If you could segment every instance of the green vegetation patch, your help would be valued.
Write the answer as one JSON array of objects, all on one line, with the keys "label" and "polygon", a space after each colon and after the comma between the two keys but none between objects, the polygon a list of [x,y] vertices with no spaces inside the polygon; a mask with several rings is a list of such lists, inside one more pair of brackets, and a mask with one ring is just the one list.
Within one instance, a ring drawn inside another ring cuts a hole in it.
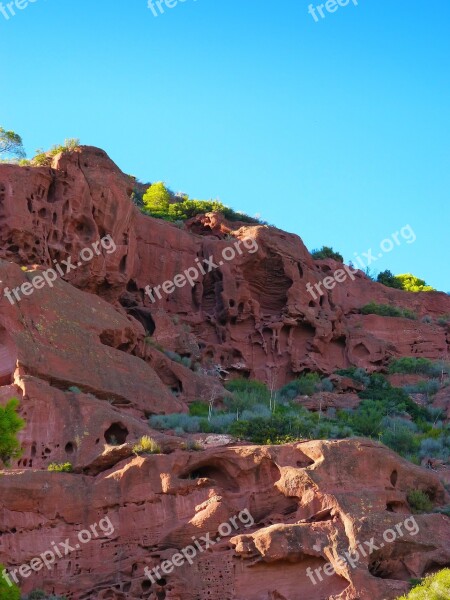
[{"label": "green vegetation patch", "polygon": [[397,599],[400,600],[447,600],[450,596],[450,569],[446,568],[435,574],[425,578],[425,579],[411,590],[408,594]]},{"label": "green vegetation patch", "polygon": [[369,314],[374,314],[382,316],[407,318],[413,320],[417,319],[417,315],[414,312],[404,308],[398,307],[391,305],[381,304],[377,304],[373,301],[366,305],[361,308],[361,313],[366,315]]},{"label": "green vegetation patch", "polygon": [[153,217],[162,219],[173,222],[181,222],[201,214],[214,211],[219,212],[229,221],[239,221],[252,224],[262,224],[262,222],[243,213],[237,212],[216,200],[192,200],[186,195],[177,196],[162,182],[156,182],[150,186],[142,198],[143,206],[143,212]]}]

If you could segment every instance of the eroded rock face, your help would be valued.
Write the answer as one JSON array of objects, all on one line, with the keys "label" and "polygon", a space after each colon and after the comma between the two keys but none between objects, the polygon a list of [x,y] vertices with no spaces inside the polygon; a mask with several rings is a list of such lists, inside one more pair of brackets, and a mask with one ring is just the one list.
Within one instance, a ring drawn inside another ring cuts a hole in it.
[{"label": "eroded rock face", "polygon": [[[77,467],[87,464],[101,453],[104,445],[135,441],[148,432],[149,415],[187,411],[183,398],[190,397],[188,391],[197,392],[199,397],[208,390],[210,378],[198,375],[181,365],[173,363],[160,353],[164,368],[160,379],[146,353],[155,351],[142,341],[144,334],[138,324],[95,295],[84,292],[61,280],[56,280],[53,287],[45,286],[13,305],[4,297],[0,297],[0,355],[3,359],[3,385],[0,389],[0,395],[5,401],[15,396],[21,399],[21,413],[28,425],[21,435],[24,453],[17,466],[46,467],[49,463],[70,461]],[[20,286],[42,271],[36,270],[24,272],[17,265],[0,260],[0,280],[10,289]]]},{"label": "eroded rock face", "polygon": [[[97,294],[129,314],[164,347],[201,360],[203,364],[222,368],[231,375],[241,375],[275,380],[279,387],[303,369],[318,370],[327,373],[352,364],[373,370],[385,365],[391,356],[412,354],[436,359],[445,357],[449,349],[450,335],[448,326],[403,319],[358,314],[359,308],[371,301],[393,304],[415,311],[420,318],[426,315],[436,318],[450,312],[450,297],[441,293],[408,294],[370,281],[360,271],[322,296],[313,297],[306,289],[307,282],[313,285],[343,265],[330,260],[314,261],[298,236],[268,227],[228,223],[219,215],[211,214],[191,219],[182,231],[172,224],[142,215],[129,199],[132,183],[101,149],[82,147],[80,151],[57,155],[51,169],[0,165],[0,256],[23,265],[39,264],[48,267],[70,255],[76,263],[81,251],[109,234],[113,239],[117,250],[110,253],[104,251],[68,274],[65,279],[80,288]],[[211,256],[218,267],[199,275],[194,287],[187,285],[153,302],[143,289],[160,285]],[[250,238],[258,244],[257,252],[244,251],[232,260],[223,260],[222,250],[245,238]],[[191,328],[192,338],[186,348],[186,325]],[[179,322],[167,328],[168,319],[177,317]]]},{"label": "eroded rock face", "polygon": [[[21,434],[24,456],[0,477],[0,562],[12,569],[53,548],[50,543],[74,539],[79,531],[108,516],[114,525],[114,535],[101,535],[57,561],[52,571],[45,569],[21,581],[24,592],[40,587],[69,596],[70,600],[305,600],[389,600],[406,589],[406,581],[448,564],[448,518],[437,514],[417,516],[418,533],[409,532],[360,560],[354,568],[339,563],[338,555],[360,542],[381,539],[384,531],[411,517],[405,494],[410,488],[427,491],[437,506],[449,501],[436,473],[407,463],[384,447],[365,441],[308,442],[272,448],[236,445],[222,435],[204,439],[205,451],[183,452],[179,437],[151,432],[167,454],[136,458],[132,445],[149,431],[149,415],[187,411],[189,401],[225,396],[220,379],[239,376],[260,378],[277,388],[305,369],[329,373],[352,364],[376,371],[395,355],[412,355],[443,359],[449,347],[449,326],[359,314],[359,308],[370,301],[395,304],[435,318],[450,312],[450,299],[444,294],[407,294],[372,283],[361,273],[315,301],[308,293],[305,284],[319,282],[340,264],[313,260],[299,237],[272,228],[232,223],[213,213],[190,220],[183,229],[142,215],[130,201],[131,182],[100,149],[88,148],[56,156],[51,169],[0,165],[0,403],[17,395],[27,426]],[[192,566],[186,565],[152,584],[144,572],[208,532],[214,537],[220,525],[247,508],[255,518],[251,528],[242,524],[223,541],[200,553]],[[339,394],[327,393],[298,401],[315,410],[356,406],[358,385],[347,377],[332,377]],[[193,287],[185,285],[153,303],[144,290],[161,284],[206,259],[218,265],[200,276]],[[14,290],[70,257],[76,268],[18,301],[9,302],[2,289]],[[78,265],[79,254],[108,235],[114,242],[113,252],[102,246],[90,259]],[[223,250],[247,238],[253,244],[232,260],[224,260]],[[74,474],[48,473],[49,462],[72,462]],[[335,570],[314,583],[308,573],[324,567],[330,560]],[[434,401],[448,410],[448,394],[443,389]],[[178,362],[161,350],[179,353]]]},{"label": "eroded rock face", "polygon": [[[297,600],[392,599],[406,589],[409,579],[446,565],[450,560],[448,542],[450,523],[442,514],[412,515],[405,497],[408,490],[416,487],[427,491],[438,505],[444,503],[447,495],[436,474],[406,462],[384,447],[366,440],[307,442],[276,447],[232,446],[190,453],[182,452],[127,459],[95,477],[37,471],[6,473],[0,478],[1,542],[0,560],[12,565],[24,564],[66,538],[74,548],[78,532],[108,517],[115,531],[103,534],[58,560],[51,571],[43,570],[26,579],[25,590],[44,586],[73,600],[100,598],[204,600],[264,600],[275,599]],[[144,573],[193,543],[193,536],[204,547],[191,562],[178,567],[153,583]],[[361,545],[368,552],[353,563],[338,559]],[[200,539],[209,534],[213,544]],[[225,537],[217,543],[218,531]]]}]

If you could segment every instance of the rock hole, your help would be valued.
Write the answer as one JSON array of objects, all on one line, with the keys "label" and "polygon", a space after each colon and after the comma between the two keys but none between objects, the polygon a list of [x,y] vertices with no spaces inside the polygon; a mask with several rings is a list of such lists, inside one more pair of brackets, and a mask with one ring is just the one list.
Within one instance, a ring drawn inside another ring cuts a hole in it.
[{"label": "rock hole", "polygon": [[106,441],[110,445],[120,445],[125,443],[129,433],[128,429],[121,423],[113,423],[105,432],[104,436]]},{"label": "rock hole", "polygon": [[395,487],[397,482],[398,476],[397,470],[395,470],[391,473],[390,480],[390,481],[393,487]]},{"label": "rock hole", "polygon": [[65,447],[65,452],[68,454],[73,454],[75,450],[75,446],[73,442],[68,442]]}]

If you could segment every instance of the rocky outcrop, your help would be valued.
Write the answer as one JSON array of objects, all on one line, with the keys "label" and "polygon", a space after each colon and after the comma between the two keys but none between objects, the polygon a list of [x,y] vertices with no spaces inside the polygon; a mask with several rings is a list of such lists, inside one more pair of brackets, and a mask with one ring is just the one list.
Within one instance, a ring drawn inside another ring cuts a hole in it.
[{"label": "rocky outcrop", "polygon": [[[76,600],[87,598],[169,600],[267,600],[272,599],[389,600],[407,589],[407,581],[449,563],[450,520],[441,514],[412,515],[406,499],[408,489],[426,489],[437,505],[445,501],[446,493],[435,474],[408,463],[377,443],[356,441],[308,442],[275,447],[233,446],[191,453],[178,451],[169,454],[127,459],[95,477],[34,471],[5,473],[0,479],[1,546],[0,558],[11,566],[27,563],[63,540],[69,542],[74,551],[25,580],[24,590],[42,587]],[[203,547],[191,561],[152,581],[144,574],[192,543],[194,537]],[[77,535],[107,516],[114,528],[76,549]],[[202,539],[209,534],[212,541],[207,549]]]},{"label": "rocky outcrop", "polygon": [[[265,226],[247,226],[241,223],[228,223],[218,215],[212,214],[194,218],[182,230],[172,224],[145,216],[129,201],[133,183],[99,148],[83,147],[77,151],[64,153],[55,157],[51,169],[0,165],[0,256],[25,266],[36,264],[49,267],[71,255],[76,262],[81,251],[110,234],[117,249],[111,253],[103,251],[63,277],[77,287],[100,296],[134,318],[164,347],[226,371],[230,376],[239,375],[275,380],[279,386],[305,369],[329,373],[352,364],[373,370],[384,366],[392,355],[415,355],[436,359],[447,356],[450,342],[449,326],[420,321],[426,315],[435,319],[450,312],[450,298],[444,293],[404,293],[370,281],[360,271],[322,296],[313,297],[306,289],[306,283],[314,284],[342,266],[330,260],[314,261],[298,236]],[[185,285],[153,302],[143,290],[159,285],[210,257],[218,267],[199,275],[194,287]],[[359,314],[359,309],[372,300],[404,307],[416,312],[419,321]],[[258,244],[257,252],[244,251],[232,260],[223,260],[223,250],[243,238],[250,238]],[[193,332],[190,344],[185,347],[186,326]],[[168,320],[177,318],[178,322],[167,329]]]},{"label": "rocky outcrop", "polygon": [[[129,201],[134,183],[100,149],[85,147],[55,156],[51,167],[0,166],[0,404],[18,396],[26,427],[20,435],[24,453],[0,478],[0,562],[12,570],[68,540],[108,516],[115,527],[110,536],[103,531],[50,566],[21,579],[23,592],[42,587],[73,600],[305,600],[390,600],[407,588],[407,581],[449,563],[448,518],[440,514],[416,515],[418,530],[395,530],[412,513],[405,496],[410,489],[426,490],[437,507],[449,501],[437,472],[409,464],[382,446],[365,440],[310,442],[263,448],[237,443],[226,436],[205,436],[190,453],[179,437],[152,432],[164,454],[136,456],[135,442],[149,431],[148,416],[187,411],[190,401],[224,398],[223,380],[238,376],[260,378],[276,389],[305,369],[328,373],[353,365],[379,371],[394,356],[445,357],[450,345],[450,330],[436,319],[450,312],[450,297],[441,293],[407,294],[371,282],[361,273],[315,300],[307,291],[306,284],[318,282],[341,264],[313,260],[300,238],[268,226],[228,222],[215,212],[190,219],[183,228],[144,215]],[[252,516],[251,527],[242,522],[193,561],[152,582],[144,573],[208,532],[215,541],[219,526],[247,509]],[[332,375],[335,391],[296,400],[314,411],[357,406],[360,386],[349,378]],[[371,300],[398,305],[433,318],[423,321],[360,315],[360,308]],[[381,540],[388,529],[398,532],[396,539],[360,557],[354,566],[339,561],[339,554],[355,550],[358,542]],[[194,266],[200,273],[191,286],[186,284],[152,301],[144,289],[160,286]],[[33,288],[32,282],[58,266],[64,270],[54,280]],[[47,472],[51,462],[72,462],[73,474]],[[434,403],[448,411],[448,395],[443,388]]]}]

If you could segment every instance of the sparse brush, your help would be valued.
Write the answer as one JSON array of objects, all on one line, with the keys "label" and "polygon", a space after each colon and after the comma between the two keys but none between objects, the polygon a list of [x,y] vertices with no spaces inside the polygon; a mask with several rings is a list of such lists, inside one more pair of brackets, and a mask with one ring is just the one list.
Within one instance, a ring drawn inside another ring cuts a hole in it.
[{"label": "sparse brush", "polygon": [[47,470],[51,472],[64,472],[69,473],[73,471],[73,467],[71,463],[69,462],[65,462],[67,463],[52,463],[48,465]]},{"label": "sparse brush", "polygon": [[133,446],[133,452],[136,454],[144,453],[153,454],[161,454],[161,448],[157,442],[152,438],[148,436],[143,436],[138,443]]},{"label": "sparse brush", "polygon": [[433,504],[427,494],[421,490],[417,489],[413,489],[408,492],[407,497],[408,502],[413,511],[418,513],[423,512],[427,513],[431,512],[433,508]]}]

